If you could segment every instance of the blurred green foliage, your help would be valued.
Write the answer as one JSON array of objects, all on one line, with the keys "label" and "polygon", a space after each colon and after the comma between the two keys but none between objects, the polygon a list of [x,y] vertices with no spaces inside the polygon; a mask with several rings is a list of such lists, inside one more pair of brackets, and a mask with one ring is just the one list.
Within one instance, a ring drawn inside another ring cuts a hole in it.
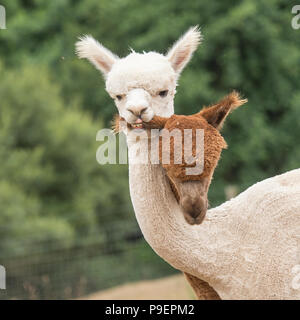
[{"label": "blurred green foliage", "polygon": [[[199,24],[205,39],[180,79],[175,102],[176,113],[192,114],[203,106],[214,102],[233,89],[239,90],[250,102],[230,116],[222,132],[230,147],[224,152],[208,196],[213,207],[225,200],[225,186],[234,184],[239,192],[257,181],[300,166],[300,149],[297,143],[300,139],[300,31],[291,28],[293,2],[281,0],[242,0],[206,1],[154,0],[147,2],[135,0],[51,0],[1,1],[6,8],[6,30],[0,30],[0,162],[0,263],[10,265],[15,283],[24,279],[28,268],[36,268],[38,274],[50,276],[52,282],[62,282],[51,270],[45,271],[35,263],[34,267],[28,258],[31,254],[40,254],[38,261],[43,261],[43,253],[58,249],[73,250],[78,246],[84,249],[97,239],[94,251],[114,253],[117,259],[103,257],[89,265],[85,258],[85,269],[93,283],[87,291],[96,290],[116,283],[139,278],[147,264],[147,278],[171,271],[144,245],[138,244],[140,254],[133,265],[130,250],[124,252],[124,247],[129,248],[132,240],[140,237],[129,198],[126,166],[99,166],[95,159],[97,144],[95,139],[98,129],[108,125],[116,110],[112,101],[104,90],[104,82],[99,73],[89,64],[76,58],[73,45],[80,34],[91,34],[119,56],[127,56],[130,46],[137,51],[152,50],[164,53],[177,38],[192,25]],[[65,279],[71,287],[77,283],[76,275],[79,271],[78,262],[69,263]],[[22,262],[27,257],[27,268],[22,272],[14,267]],[[55,295],[65,297],[77,295],[72,290]],[[106,275],[110,273],[111,279],[119,272],[112,284]],[[101,281],[95,281],[96,274],[102,275]],[[112,269],[120,261],[122,268]],[[45,293],[36,296],[48,297],[51,293]],[[33,289],[27,284],[27,292]],[[152,264],[158,267],[148,268]]]}]

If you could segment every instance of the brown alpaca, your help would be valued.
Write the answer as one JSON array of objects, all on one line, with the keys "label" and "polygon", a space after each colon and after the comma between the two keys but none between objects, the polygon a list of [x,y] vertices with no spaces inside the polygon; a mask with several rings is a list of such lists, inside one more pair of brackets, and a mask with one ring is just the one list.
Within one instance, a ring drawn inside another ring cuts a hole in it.
[{"label": "brown alpaca", "polygon": [[[198,113],[189,116],[181,115],[174,115],[169,118],[154,116],[150,122],[144,122],[143,127],[147,129],[164,129],[171,133],[174,128],[181,131],[181,146],[175,145],[174,136],[170,136],[170,149],[163,147],[163,140],[161,137],[159,147],[160,151],[159,154],[160,162],[165,170],[170,182],[171,187],[177,200],[182,208],[186,221],[191,224],[200,224],[204,219],[208,206],[207,194],[212,177],[220,157],[222,150],[228,146],[219,132],[226,118],[231,111],[248,101],[239,97],[238,93],[234,91],[216,104],[204,108]],[[193,156],[196,156],[196,129],[204,129],[204,160],[202,173],[190,175],[186,172],[187,168],[193,168],[201,159],[197,158],[195,162],[188,164],[184,158],[184,139],[182,139],[184,135],[183,129],[191,129],[192,135],[192,144],[191,148]],[[182,158],[179,164],[174,162],[179,147],[182,148],[180,155]],[[170,159],[169,163],[164,163],[163,159],[166,152],[170,154]],[[115,130],[119,132],[119,117],[116,118]]]}]

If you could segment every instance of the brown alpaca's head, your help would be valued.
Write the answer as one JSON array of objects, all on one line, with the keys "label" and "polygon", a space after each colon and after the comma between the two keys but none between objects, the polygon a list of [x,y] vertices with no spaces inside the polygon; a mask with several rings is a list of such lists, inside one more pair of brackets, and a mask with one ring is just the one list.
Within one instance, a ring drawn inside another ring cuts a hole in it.
[{"label": "brown alpaca's head", "polygon": [[[178,115],[174,115],[169,118],[155,117],[146,125],[150,128],[163,128],[170,132],[176,129],[181,131],[181,137],[184,137],[184,129],[191,129],[192,135],[192,139],[188,140],[184,139],[177,141],[172,136],[170,139],[170,162],[165,164],[163,160],[168,157],[164,154],[169,151],[164,144],[163,138],[160,144],[160,159],[170,181],[172,189],[178,201],[182,207],[186,220],[191,224],[198,224],[203,221],[208,205],[207,195],[210,183],[215,169],[218,163],[222,151],[227,145],[220,132],[226,118],[231,111],[248,101],[240,98],[237,92],[233,92],[218,103],[205,108],[198,113],[190,116]],[[196,145],[196,129],[202,129],[204,133],[204,149],[202,155],[198,157]],[[184,149],[185,145],[191,143],[191,148],[193,156],[196,156],[197,161],[187,164],[184,154]],[[204,165],[200,173],[189,174],[188,170],[197,166],[200,162]],[[175,161],[179,149],[181,149],[180,155],[182,158],[181,164]]]}]

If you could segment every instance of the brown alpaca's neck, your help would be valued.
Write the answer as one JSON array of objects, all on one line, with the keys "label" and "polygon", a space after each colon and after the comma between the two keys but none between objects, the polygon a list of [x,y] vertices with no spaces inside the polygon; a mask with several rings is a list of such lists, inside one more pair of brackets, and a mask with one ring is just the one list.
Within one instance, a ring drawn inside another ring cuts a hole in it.
[{"label": "brown alpaca's neck", "polygon": [[[151,164],[133,164],[129,155],[129,178],[131,198],[138,223],[146,240],[157,254],[177,269],[192,274],[197,275],[201,274],[202,279],[210,279],[215,273],[217,268],[215,256],[217,255],[217,249],[213,246],[207,245],[210,238],[210,232],[215,230],[210,228],[211,222],[206,222],[199,226],[191,226],[185,220],[178,204],[171,189],[163,168],[159,165]],[[213,261],[213,268],[207,268],[207,264]]]}]

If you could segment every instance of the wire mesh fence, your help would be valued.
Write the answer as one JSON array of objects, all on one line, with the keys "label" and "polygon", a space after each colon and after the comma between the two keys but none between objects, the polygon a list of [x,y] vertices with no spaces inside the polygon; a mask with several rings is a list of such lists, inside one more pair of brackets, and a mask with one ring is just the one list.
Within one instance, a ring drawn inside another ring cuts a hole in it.
[{"label": "wire mesh fence", "polygon": [[96,233],[81,237],[70,243],[64,243],[59,239],[37,240],[34,231],[31,237],[7,240],[4,245],[12,245],[15,249],[12,254],[0,254],[0,264],[6,268],[6,290],[0,290],[0,299],[70,299],[79,298],[92,293],[121,284],[134,281],[156,278],[174,273],[172,268],[155,254],[145,241],[135,221],[120,221],[108,227],[107,232],[108,236]]}]

